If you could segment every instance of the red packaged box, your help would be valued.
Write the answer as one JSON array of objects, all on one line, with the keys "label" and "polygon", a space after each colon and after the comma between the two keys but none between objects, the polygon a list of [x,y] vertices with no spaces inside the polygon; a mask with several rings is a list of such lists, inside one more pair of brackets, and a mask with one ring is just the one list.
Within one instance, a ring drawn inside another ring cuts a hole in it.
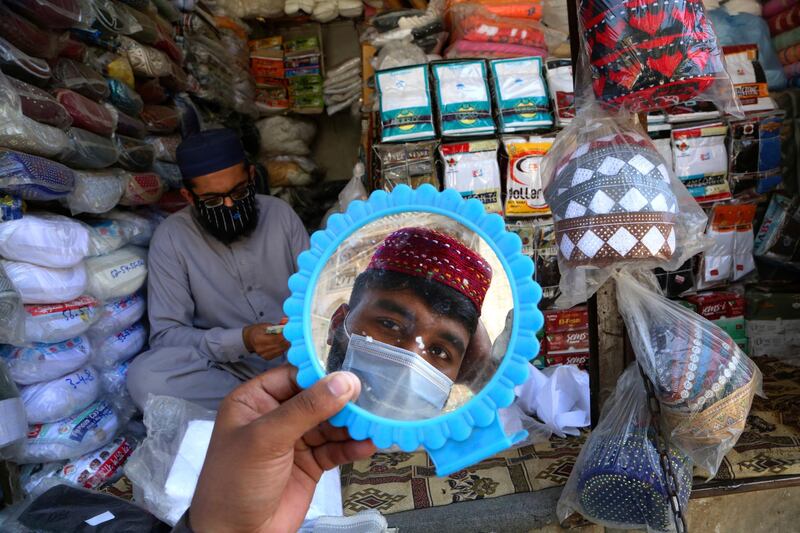
[{"label": "red packaged box", "polygon": [[572,351],[587,352],[589,349],[589,332],[587,328],[583,330],[571,331],[560,333],[546,333],[547,352],[559,352]]},{"label": "red packaged box", "polygon": [[588,308],[584,306],[580,306],[565,310],[552,310],[544,312],[545,320],[545,330],[547,334],[558,333],[588,329]]},{"label": "red packaged box", "polygon": [[582,370],[588,370],[590,354],[587,352],[572,352],[568,353],[552,354],[548,353],[545,357],[547,367],[561,365],[575,365]]},{"label": "red packaged box", "polygon": [[695,312],[702,316],[708,320],[712,321],[724,318],[732,318],[744,316],[746,303],[745,297],[734,292],[711,292],[687,297],[686,300],[695,306]]}]

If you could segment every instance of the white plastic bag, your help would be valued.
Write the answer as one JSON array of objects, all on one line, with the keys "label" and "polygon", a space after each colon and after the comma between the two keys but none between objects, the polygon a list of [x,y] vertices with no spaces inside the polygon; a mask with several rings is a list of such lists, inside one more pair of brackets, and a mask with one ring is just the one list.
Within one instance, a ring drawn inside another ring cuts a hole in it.
[{"label": "white plastic bag", "polygon": [[36,214],[27,214],[20,219],[0,223],[0,256],[10,260],[23,261],[44,267],[57,268],[72,268],[89,255],[89,234],[85,227],[78,222],[67,217],[46,213]]},{"label": "white plastic bag", "polygon": [[146,300],[144,296],[140,291],[132,294],[111,300],[105,303],[99,319],[91,328],[92,334],[103,335],[101,334],[109,335],[122,330],[131,326],[143,316],[146,308]]},{"label": "white plastic bag", "polygon": [[308,155],[310,151],[310,145],[316,132],[316,126],[311,122],[304,120],[283,116],[276,116],[263,119],[255,124],[260,133],[261,153],[268,156],[287,155]]},{"label": "white plastic bag", "polygon": [[531,375],[525,383],[517,388],[517,402],[525,413],[530,415],[535,414],[549,431],[562,438],[568,435],[580,435],[580,428],[590,426],[589,374],[573,365],[562,365],[546,368],[543,372],[530,364]]},{"label": "white plastic bag", "polygon": [[21,296],[14,286],[12,282],[6,274],[2,265],[0,263],[0,344],[6,343],[13,344],[24,342],[24,308]]},{"label": "white plastic bag", "polygon": [[12,378],[16,382],[21,385],[28,385],[44,381],[49,381],[73,372],[86,365],[89,361],[91,354],[91,346],[89,340],[84,335],[63,342],[52,344],[38,344],[31,347],[18,347],[7,345],[0,346],[0,356],[8,363]]},{"label": "white plastic bag", "polygon": [[133,293],[140,289],[144,283],[147,275],[146,254],[143,249],[132,246],[126,246],[107,255],[90,258],[86,260],[86,269],[88,277],[88,292],[94,296],[104,301],[109,300]]},{"label": "white plastic bag", "polygon": [[89,249],[89,257],[104,255],[108,254],[124,246],[147,230],[149,230],[149,226],[144,228],[125,220],[103,219],[88,219],[86,223],[89,229],[90,238]]},{"label": "white plastic bag", "polygon": [[120,363],[130,359],[139,353],[147,342],[147,330],[141,322],[137,322],[131,326],[111,335],[106,337],[100,336],[93,340],[93,350],[92,363],[99,368],[110,368],[114,367]]},{"label": "white plastic bag", "polygon": [[101,310],[101,302],[90,296],[82,296],[77,299],[65,303],[25,306],[25,340],[29,343],[58,343],[78,336],[86,332],[89,328],[99,317]]},{"label": "white plastic bag", "polygon": [[100,393],[100,382],[95,370],[90,367],[85,367],[75,372],[53,380],[23,387],[20,392],[24,403],[29,424],[39,424],[53,422],[69,417],[81,410],[96,400]]},{"label": "white plastic bag", "polygon": [[23,303],[30,304],[41,304],[71,301],[84,294],[88,282],[86,269],[83,262],[71,268],[47,268],[28,263],[0,260],[0,264],[4,269],[9,279],[21,296]]},{"label": "white plastic bag", "polygon": [[91,213],[95,214],[104,213],[114,208],[120,201],[127,185],[127,176],[124,172],[117,169],[108,169],[95,171],[76,171],[75,189],[66,197],[65,202],[73,215],[84,213]]}]

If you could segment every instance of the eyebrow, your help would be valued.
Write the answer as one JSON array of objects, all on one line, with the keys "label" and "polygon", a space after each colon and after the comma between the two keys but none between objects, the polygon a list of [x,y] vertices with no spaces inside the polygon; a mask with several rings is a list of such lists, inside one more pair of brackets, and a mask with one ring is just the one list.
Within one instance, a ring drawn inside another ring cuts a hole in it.
[{"label": "eyebrow", "polygon": [[390,299],[381,298],[376,301],[375,305],[386,311],[400,315],[406,320],[411,321],[415,321],[415,315],[412,311]]}]

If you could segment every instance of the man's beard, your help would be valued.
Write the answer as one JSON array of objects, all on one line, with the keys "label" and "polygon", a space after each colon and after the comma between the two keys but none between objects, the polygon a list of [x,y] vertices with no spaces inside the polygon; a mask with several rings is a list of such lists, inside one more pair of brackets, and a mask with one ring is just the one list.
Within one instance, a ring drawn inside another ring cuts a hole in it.
[{"label": "man's beard", "polygon": [[328,355],[326,363],[326,372],[329,373],[335,372],[341,370],[346,356],[347,348],[349,343],[342,324],[335,330],[332,343]]},{"label": "man's beard", "polygon": [[208,209],[194,207],[193,213],[196,220],[206,232],[222,243],[228,245],[241,238],[249,236],[257,228],[259,217],[259,206],[253,193],[248,198],[235,202],[231,208],[224,206]]}]

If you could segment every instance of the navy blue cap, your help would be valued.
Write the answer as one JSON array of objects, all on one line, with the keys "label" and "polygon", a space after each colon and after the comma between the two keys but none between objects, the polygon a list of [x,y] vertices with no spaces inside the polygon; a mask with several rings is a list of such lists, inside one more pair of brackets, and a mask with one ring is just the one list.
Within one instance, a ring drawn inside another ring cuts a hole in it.
[{"label": "navy blue cap", "polygon": [[189,180],[196,177],[209,174],[235,166],[245,161],[245,154],[239,136],[231,129],[214,129],[204,131],[191,135],[181,142],[176,151],[177,162],[184,180]]}]

